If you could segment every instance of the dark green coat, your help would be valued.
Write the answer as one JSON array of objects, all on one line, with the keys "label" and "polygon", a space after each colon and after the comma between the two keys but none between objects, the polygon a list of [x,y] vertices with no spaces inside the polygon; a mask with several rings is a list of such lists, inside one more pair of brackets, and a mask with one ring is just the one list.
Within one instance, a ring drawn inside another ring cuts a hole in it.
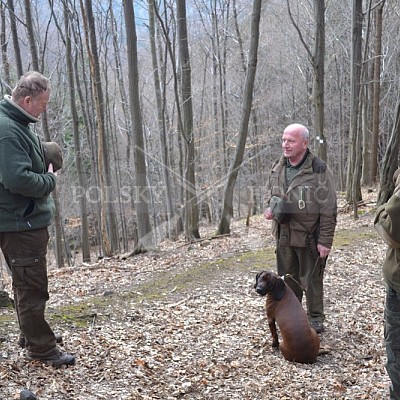
[{"label": "dark green coat", "polygon": [[11,101],[10,96],[6,96],[0,103],[0,232],[22,231],[46,227],[51,224],[54,211],[54,202],[49,195],[54,190],[56,183],[55,175],[46,171],[43,153],[39,138],[29,129],[29,124],[39,121],[25,112]]},{"label": "dark green coat", "polygon": [[337,208],[337,199],[333,176],[326,163],[309,151],[308,156],[288,187],[286,187],[285,173],[287,160],[282,156],[273,166],[270,173],[268,196],[276,195],[284,196],[288,204],[289,221],[279,225],[273,220],[273,230],[279,237],[279,244],[296,247],[307,247],[307,236],[312,233],[317,242],[328,248],[332,246],[336,224]]}]

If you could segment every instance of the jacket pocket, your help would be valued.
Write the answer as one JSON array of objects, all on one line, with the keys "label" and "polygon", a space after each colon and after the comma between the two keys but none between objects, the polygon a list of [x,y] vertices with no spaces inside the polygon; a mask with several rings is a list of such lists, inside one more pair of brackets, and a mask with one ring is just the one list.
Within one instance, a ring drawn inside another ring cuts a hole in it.
[{"label": "jacket pocket", "polygon": [[33,199],[31,199],[23,214],[24,219],[25,218],[30,214],[33,212],[35,204]]}]

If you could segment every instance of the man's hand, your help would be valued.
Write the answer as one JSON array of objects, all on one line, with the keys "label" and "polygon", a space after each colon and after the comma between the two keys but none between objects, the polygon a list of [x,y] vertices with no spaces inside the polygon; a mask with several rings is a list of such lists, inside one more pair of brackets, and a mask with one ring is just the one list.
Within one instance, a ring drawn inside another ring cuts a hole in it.
[{"label": "man's hand", "polygon": [[57,176],[57,172],[54,172],[53,165],[51,162],[48,167],[48,171],[46,171],[52,173],[56,176]]},{"label": "man's hand", "polygon": [[317,247],[317,249],[321,258],[326,258],[330,253],[330,251],[331,249],[324,246],[320,244],[318,244]]},{"label": "man's hand", "polygon": [[274,219],[273,218],[273,214],[271,210],[272,209],[268,207],[264,212],[264,215],[265,219],[270,220]]}]

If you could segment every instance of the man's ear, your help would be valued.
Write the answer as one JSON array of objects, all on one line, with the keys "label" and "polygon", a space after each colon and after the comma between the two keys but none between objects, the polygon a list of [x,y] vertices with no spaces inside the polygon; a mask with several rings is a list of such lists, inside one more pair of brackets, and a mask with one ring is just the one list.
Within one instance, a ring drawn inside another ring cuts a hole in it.
[{"label": "man's ear", "polygon": [[32,97],[30,96],[25,96],[23,99],[23,103],[26,105],[30,105],[32,102]]}]

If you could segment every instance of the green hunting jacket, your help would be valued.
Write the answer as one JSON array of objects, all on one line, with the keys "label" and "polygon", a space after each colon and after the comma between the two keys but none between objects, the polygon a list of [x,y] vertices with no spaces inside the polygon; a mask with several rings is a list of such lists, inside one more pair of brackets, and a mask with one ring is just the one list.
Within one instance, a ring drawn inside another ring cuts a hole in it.
[{"label": "green hunting jacket", "polygon": [[383,276],[386,283],[389,287],[393,288],[396,292],[400,292],[400,186],[397,186],[394,193],[388,201],[388,202],[378,207],[375,215],[374,225],[378,233],[381,237],[388,245],[385,259],[383,263]]},{"label": "green hunting jacket", "polygon": [[31,116],[11,100],[10,96],[6,96],[0,103],[0,232],[10,232],[31,230],[45,227],[51,224],[54,211],[54,203],[50,195],[56,184],[56,178],[54,174],[47,172],[42,148],[39,138],[29,128],[29,123],[34,123],[39,120]]},{"label": "green hunting jacket", "polygon": [[337,210],[337,198],[333,175],[327,164],[309,150],[302,165],[288,186],[286,178],[287,159],[283,156],[272,166],[268,184],[267,196],[271,197],[273,195],[284,196],[288,205],[287,212],[289,216],[288,222],[282,223],[273,222],[273,231],[276,235],[280,246],[307,247],[307,238],[312,234],[316,242],[328,248],[332,246],[336,224]]}]

